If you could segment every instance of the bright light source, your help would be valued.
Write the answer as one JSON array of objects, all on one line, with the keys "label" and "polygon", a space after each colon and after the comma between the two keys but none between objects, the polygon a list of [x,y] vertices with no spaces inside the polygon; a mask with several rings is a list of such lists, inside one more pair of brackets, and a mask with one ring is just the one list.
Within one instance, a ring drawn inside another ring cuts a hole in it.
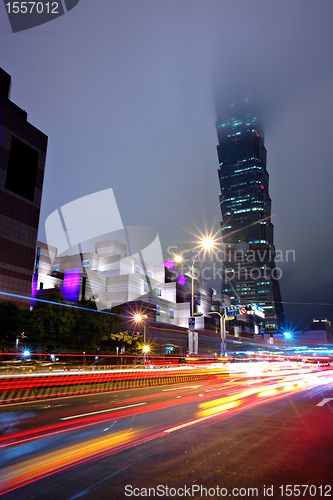
[{"label": "bright light source", "polygon": [[177,263],[181,263],[183,260],[182,256],[178,255],[175,255],[174,257],[174,261]]},{"label": "bright light source", "polygon": [[275,395],[278,391],[276,389],[273,389],[269,390],[258,393],[258,398],[270,396]]},{"label": "bright light source", "polygon": [[284,335],[287,339],[290,339],[291,338],[291,334],[289,332],[285,332]]},{"label": "bright light source", "polygon": [[134,317],[134,319],[136,322],[140,322],[143,318],[142,315],[138,314],[137,313]]},{"label": "bright light source", "polygon": [[216,242],[213,238],[209,236],[210,237],[205,237],[203,238],[201,243],[202,247],[206,250],[210,250],[214,248]]},{"label": "bright light source", "polygon": [[143,348],[143,352],[146,353],[150,352],[150,346],[148,345],[144,345]]},{"label": "bright light source", "polygon": [[26,349],[23,353],[23,356],[26,357],[30,356],[30,352],[27,350]]}]

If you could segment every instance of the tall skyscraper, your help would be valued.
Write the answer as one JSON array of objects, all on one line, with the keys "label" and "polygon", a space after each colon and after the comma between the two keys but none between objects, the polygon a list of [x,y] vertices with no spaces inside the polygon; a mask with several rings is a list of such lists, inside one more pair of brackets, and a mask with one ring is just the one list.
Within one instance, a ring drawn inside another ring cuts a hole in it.
[{"label": "tall skyscraper", "polygon": [[244,305],[254,303],[264,309],[266,321],[266,332],[274,334],[285,329],[285,322],[279,284],[280,272],[275,267],[275,250],[273,242],[273,225],[271,221],[271,200],[269,194],[269,177],[266,167],[266,150],[264,144],[264,137],[256,116],[251,110],[251,103],[247,100],[235,103],[225,110],[218,109],[217,130],[218,139],[217,150],[219,160],[220,204],[222,216],[221,228],[223,241],[225,245],[225,255],[222,291],[230,296],[232,303]]},{"label": "tall skyscraper", "polygon": [[34,270],[35,255],[44,173],[47,144],[47,136],[28,122],[26,112],[10,101],[11,81],[11,76],[0,68],[0,291],[14,295],[10,297],[0,293],[0,301],[16,303],[23,305],[30,305],[29,301],[23,301],[15,298],[14,294],[18,295],[31,296],[32,283]]}]

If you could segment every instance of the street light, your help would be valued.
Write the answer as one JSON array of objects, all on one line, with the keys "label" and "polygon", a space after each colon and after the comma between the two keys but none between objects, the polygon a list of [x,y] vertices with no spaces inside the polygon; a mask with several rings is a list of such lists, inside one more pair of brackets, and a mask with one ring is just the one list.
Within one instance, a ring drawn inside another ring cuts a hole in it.
[{"label": "street light", "polygon": [[[200,239],[200,244],[195,248],[199,248],[199,250],[192,260],[191,269],[191,309],[190,314],[193,318],[194,310],[194,264],[197,258],[202,251],[207,251],[216,249],[216,244],[217,240],[213,236],[209,235],[210,236],[205,236]],[[180,255],[174,255],[174,263],[181,263],[185,259]]]},{"label": "street light", "polygon": [[138,323],[143,323],[144,333],[144,345],[142,350],[144,354],[144,363],[146,363],[146,356],[150,349],[149,345],[146,344],[146,322],[142,320],[148,317],[146,316],[148,315],[136,314],[134,317],[134,321]]},{"label": "street light", "polygon": [[[199,249],[197,253],[192,260],[191,269],[191,305],[190,316],[193,317],[194,315],[194,264],[197,258],[202,251],[215,250],[217,241],[215,237],[211,235],[203,236],[200,240],[199,245],[195,248]],[[219,315],[221,316],[220,320],[221,328],[221,346],[222,354],[226,353],[225,352],[224,331],[224,316]],[[178,255],[174,255],[174,261],[177,263],[181,263],[183,260],[182,256]]]},{"label": "street light", "polygon": [[220,318],[220,325],[221,343],[221,352],[222,356],[225,356],[226,352],[225,335],[225,313],[222,314],[216,311],[212,311],[210,312],[204,313],[204,315],[209,314],[218,314]]},{"label": "street light", "polygon": [[216,240],[211,236],[206,236],[201,239],[199,246],[201,248],[195,256],[192,261],[191,271],[192,279],[191,300],[191,315],[193,318],[194,312],[194,264],[196,259],[202,251],[206,251],[215,249],[216,244]]},{"label": "street light", "polygon": [[182,256],[178,255],[175,255],[174,257],[174,261],[177,263],[181,263],[183,260]]}]

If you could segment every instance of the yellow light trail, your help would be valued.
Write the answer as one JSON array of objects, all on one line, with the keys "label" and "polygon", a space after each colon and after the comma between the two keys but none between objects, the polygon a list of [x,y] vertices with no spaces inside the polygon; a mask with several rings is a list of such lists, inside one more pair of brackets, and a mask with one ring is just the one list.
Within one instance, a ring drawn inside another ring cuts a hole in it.
[{"label": "yellow light trail", "polygon": [[55,472],[60,469],[70,466],[80,461],[91,458],[101,453],[111,451],[119,446],[127,444],[139,435],[141,431],[137,430],[129,432],[119,432],[106,437],[105,435],[72,445],[67,446],[47,453],[42,454],[35,458],[29,459],[17,464],[9,466],[3,469],[0,474],[0,492],[4,492],[37,479],[45,475]]}]

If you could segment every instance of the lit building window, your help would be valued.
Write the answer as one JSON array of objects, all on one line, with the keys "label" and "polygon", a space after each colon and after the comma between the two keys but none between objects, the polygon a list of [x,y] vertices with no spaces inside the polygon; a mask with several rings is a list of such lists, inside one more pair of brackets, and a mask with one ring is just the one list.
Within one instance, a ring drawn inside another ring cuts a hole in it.
[{"label": "lit building window", "polygon": [[162,291],[161,288],[157,288],[157,295],[160,296],[162,295]]},{"label": "lit building window", "polygon": [[158,305],[156,305],[156,316],[159,316],[160,314],[160,306]]},{"label": "lit building window", "polygon": [[135,273],[139,273],[140,269],[138,265],[135,265]]},{"label": "lit building window", "polygon": [[173,309],[169,309],[169,316],[172,320],[174,317],[174,310]]},{"label": "lit building window", "polygon": [[83,260],[83,268],[88,268],[89,266],[89,260],[85,260],[84,262]]},{"label": "lit building window", "polygon": [[149,290],[148,283],[144,283],[144,292],[148,292]]}]

